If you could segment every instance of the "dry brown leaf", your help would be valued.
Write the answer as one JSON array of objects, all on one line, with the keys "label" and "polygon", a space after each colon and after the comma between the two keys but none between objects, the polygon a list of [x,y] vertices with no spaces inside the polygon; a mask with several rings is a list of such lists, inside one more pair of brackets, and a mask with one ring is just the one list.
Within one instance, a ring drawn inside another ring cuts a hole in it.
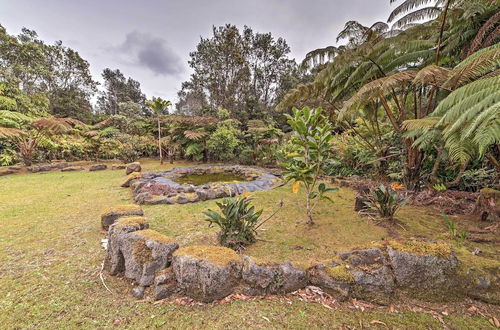
[{"label": "dry brown leaf", "polygon": [[382,325],[387,326],[387,324],[381,321],[377,320],[373,320],[369,322],[371,323],[369,324],[378,324]]},{"label": "dry brown leaf", "polygon": [[498,328],[500,328],[500,321],[495,317],[493,317],[489,319],[489,322],[494,326]]}]

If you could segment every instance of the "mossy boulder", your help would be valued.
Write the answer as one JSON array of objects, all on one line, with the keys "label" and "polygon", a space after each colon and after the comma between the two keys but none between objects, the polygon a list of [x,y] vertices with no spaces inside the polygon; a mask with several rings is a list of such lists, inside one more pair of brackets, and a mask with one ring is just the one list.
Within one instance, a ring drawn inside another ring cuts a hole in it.
[{"label": "mossy boulder", "polygon": [[178,289],[188,296],[194,299],[205,302],[209,302],[222,299],[233,292],[238,283],[241,276],[242,261],[240,256],[234,251],[227,248],[215,246],[190,246],[179,249],[174,253],[173,258],[172,266]]},{"label": "mossy boulder", "polygon": [[127,218],[122,218],[117,221],[114,226],[110,227],[108,234],[108,238],[107,251],[105,261],[105,269],[107,269],[111,275],[116,275],[125,271],[125,261],[122,249],[123,241],[127,239],[127,234],[137,231],[149,228],[149,226],[143,217],[125,217]]},{"label": "mossy boulder", "polygon": [[353,291],[353,295],[359,298],[366,298],[383,302],[394,292],[396,287],[395,278],[390,265],[383,251],[377,248],[369,248],[371,249],[357,250],[346,253],[342,253],[339,257],[347,263],[344,267],[348,267],[348,272],[352,275]]},{"label": "mossy boulder", "polygon": [[104,230],[108,230],[111,225],[118,219],[122,217],[129,216],[144,216],[143,210],[139,206],[131,204],[132,205],[122,205],[105,210],[101,215],[101,225]]},{"label": "mossy boulder", "polygon": [[259,263],[254,259],[245,256],[244,259],[242,271],[242,275],[243,293],[250,295],[260,295],[292,292],[305,287],[308,283],[307,274],[304,270],[295,267],[290,263],[277,264],[271,263]]},{"label": "mossy boulder", "polygon": [[345,265],[330,265],[326,266],[323,264],[318,264],[308,269],[307,273],[310,283],[321,288],[326,292],[335,297],[341,300],[347,299],[351,291],[351,287],[354,281],[354,275],[349,272],[345,267]]},{"label": "mossy boulder", "polygon": [[134,172],[141,172],[142,169],[140,163],[138,162],[134,162],[126,165],[125,170],[126,175],[128,175]]},{"label": "mossy boulder", "polygon": [[137,228],[129,225],[125,226],[114,226],[110,229],[108,237],[108,248],[105,266],[109,271],[112,276],[123,271],[126,278],[134,280],[140,286],[149,286],[153,283],[157,272],[169,266],[171,262],[173,253],[179,246],[173,239],[150,229],[129,230]]},{"label": "mossy boulder", "polygon": [[126,179],[121,185],[121,187],[130,187],[130,186],[134,181],[139,179],[143,177],[142,176],[140,173],[136,172],[135,172],[131,174],[130,174]]},{"label": "mossy boulder", "polygon": [[435,243],[408,242],[401,244],[392,243],[388,248],[388,255],[395,277],[398,286],[405,288],[423,290],[431,289],[441,291],[446,291],[457,285],[457,279],[456,272],[458,264],[458,260],[451,249],[447,244],[439,242]]}]

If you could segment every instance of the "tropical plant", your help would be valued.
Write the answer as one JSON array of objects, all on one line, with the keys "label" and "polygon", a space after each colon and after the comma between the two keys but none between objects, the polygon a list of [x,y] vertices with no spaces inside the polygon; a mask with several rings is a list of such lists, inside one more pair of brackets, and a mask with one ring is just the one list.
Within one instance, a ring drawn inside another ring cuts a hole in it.
[{"label": "tropical plant", "polygon": [[211,134],[207,142],[208,151],[212,156],[213,160],[214,159],[225,161],[235,158],[235,153],[237,149],[241,144],[241,141],[238,136],[240,132],[236,128],[224,125],[221,125]]},{"label": "tropical plant", "polygon": [[393,221],[395,215],[400,208],[405,205],[408,199],[407,197],[401,197],[395,188],[399,188],[399,186],[389,187],[383,184],[382,184],[370,192],[368,196],[367,206],[377,211],[380,217]]},{"label": "tropical plant", "polygon": [[159,97],[153,99],[150,101],[145,102],[156,115],[158,135],[158,147],[160,160],[160,164],[163,164],[162,143],[161,120],[161,115],[168,113],[168,108],[171,104],[171,102],[163,99]]},{"label": "tropical plant", "polygon": [[220,228],[219,241],[221,245],[237,250],[240,250],[246,246],[256,241],[256,230],[264,223],[258,221],[262,214],[263,210],[256,211],[254,206],[251,203],[251,199],[247,197],[241,196],[236,198],[229,198],[216,203],[222,213],[219,213],[210,209],[204,213],[208,222],[212,225],[216,225]]},{"label": "tropical plant", "polygon": [[288,155],[288,160],[281,165],[284,167],[284,178],[288,181],[295,181],[294,190],[297,191],[301,183],[306,189],[306,212],[308,220],[308,224],[313,225],[313,211],[317,204],[321,200],[331,200],[325,193],[339,190],[336,188],[327,188],[325,184],[319,182],[319,177],[322,172],[323,165],[327,162],[330,149],[330,141],[332,140],[331,127],[326,118],[322,114],[322,109],[311,109],[307,107],[300,110],[295,108],[293,110],[294,117],[287,114],[288,123],[294,131],[294,133],[289,143],[295,145],[295,152]]}]

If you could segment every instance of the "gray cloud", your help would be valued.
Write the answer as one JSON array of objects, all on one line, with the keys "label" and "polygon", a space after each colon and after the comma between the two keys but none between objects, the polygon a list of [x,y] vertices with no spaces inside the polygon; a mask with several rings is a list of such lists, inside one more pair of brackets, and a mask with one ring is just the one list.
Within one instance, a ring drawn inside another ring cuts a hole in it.
[{"label": "gray cloud", "polygon": [[122,56],[128,59],[133,64],[145,67],[152,71],[156,75],[176,75],[182,73],[184,70],[180,57],[170,48],[165,40],[148,33],[143,33],[138,31],[134,31],[127,34],[125,41],[117,47],[112,48]]}]

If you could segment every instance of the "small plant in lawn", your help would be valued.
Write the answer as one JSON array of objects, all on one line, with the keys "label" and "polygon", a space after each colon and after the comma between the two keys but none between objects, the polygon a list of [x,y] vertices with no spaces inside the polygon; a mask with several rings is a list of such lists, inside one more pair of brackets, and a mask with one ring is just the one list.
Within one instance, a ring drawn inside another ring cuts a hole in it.
[{"label": "small plant in lawn", "polygon": [[328,192],[338,191],[338,188],[327,188],[324,183],[319,183],[319,177],[322,172],[322,167],[328,160],[328,156],[331,149],[330,141],[332,140],[332,127],[325,116],[323,116],[321,108],[315,109],[305,107],[300,110],[294,108],[293,111],[294,116],[286,115],[288,120],[289,125],[293,128],[294,132],[290,142],[294,147],[295,151],[288,154],[286,162],[281,165],[285,168],[284,175],[285,180],[296,182],[293,186],[294,193],[298,192],[300,184],[304,185],[306,192],[306,209],[308,220],[308,224],[313,224],[313,210],[319,201],[325,199],[332,200],[324,194]]},{"label": "small plant in lawn", "polygon": [[[219,240],[220,244],[224,246],[238,251],[242,249],[246,246],[256,241],[257,229],[263,224],[273,217],[277,213],[279,209],[263,221],[259,221],[262,214],[263,210],[255,211],[255,207],[251,205],[251,198],[244,196],[234,198],[229,198],[224,200],[220,203],[216,203],[222,213],[211,210],[204,212],[210,225],[216,225],[220,227]],[[280,207],[283,205],[280,202]]]},{"label": "small plant in lawn", "polygon": [[444,218],[449,231],[451,237],[458,240],[461,243],[465,242],[468,236],[468,232],[465,230],[460,230],[456,223],[445,215]]},{"label": "small plant in lawn", "polygon": [[402,189],[402,186],[396,185],[391,186],[393,187],[388,187],[383,184],[381,184],[368,195],[368,201],[366,204],[377,211],[380,217],[393,221],[396,213],[401,207],[405,205],[408,199],[407,197],[401,197],[397,192],[398,189]]}]

